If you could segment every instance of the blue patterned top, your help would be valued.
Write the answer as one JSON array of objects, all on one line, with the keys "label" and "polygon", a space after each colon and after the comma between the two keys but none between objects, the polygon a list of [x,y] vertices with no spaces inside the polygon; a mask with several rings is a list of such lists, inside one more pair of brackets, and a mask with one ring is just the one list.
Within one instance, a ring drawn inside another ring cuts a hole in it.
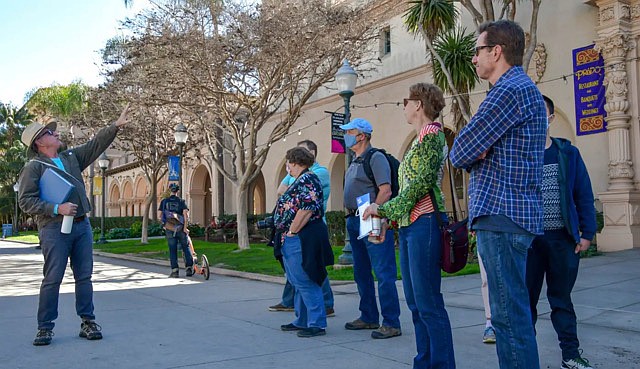
[{"label": "blue patterned top", "polygon": [[[469,218],[472,225],[475,218],[487,215],[504,215],[529,232],[539,235],[543,234],[543,206],[541,188],[547,121],[545,103],[539,90],[520,66],[514,66],[502,75],[490,91],[469,123],[458,133],[450,154],[451,161],[454,166],[465,169],[470,172],[469,192]],[[478,160],[482,153],[489,151],[485,159]]]},{"label": "blue patterned top", "polygon": [[284,233],[288,231],[291,224],[296,214],[300,210],[308,210],[312,211],[312,215],[309,221],[322,218],[323,214],[323,192],[321,183],[319,177],[313,172],[307,170],[298,176],[296,180],[278,200],[274,214],[274,223],[276,231]]}]

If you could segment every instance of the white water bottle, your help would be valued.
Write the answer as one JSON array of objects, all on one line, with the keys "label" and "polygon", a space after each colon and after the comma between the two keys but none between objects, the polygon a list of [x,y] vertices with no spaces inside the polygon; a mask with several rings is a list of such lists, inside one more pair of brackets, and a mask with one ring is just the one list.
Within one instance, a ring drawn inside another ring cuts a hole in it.
[{"label": "white water bottle", "polygon": [[65,234],[69,234],[71,233],[73,224],[74,216],[70,216],[66,215],[63,218],[62,226],[61,229],[61,233]]}]

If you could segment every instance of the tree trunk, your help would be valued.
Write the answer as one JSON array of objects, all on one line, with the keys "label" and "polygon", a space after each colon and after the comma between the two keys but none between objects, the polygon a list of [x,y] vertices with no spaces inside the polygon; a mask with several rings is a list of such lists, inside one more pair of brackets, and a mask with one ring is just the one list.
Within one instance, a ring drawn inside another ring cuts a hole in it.
[{"label": "tree trunk", "polygon": [[150,207],[152,200],[152,196],[150,195],[145,199],[143,216],[142,223],[141,244],[148,244],[148,237],[149,215]]},{"label": "tree trunk", "polygon": [[250,248],[249,242],[248,225],[247,217],[248,207],[248,200],[247,191],[248,189],[246,185],[240,185],[236,192],[237,212],[237,228],[238,250],[245,250]]}]

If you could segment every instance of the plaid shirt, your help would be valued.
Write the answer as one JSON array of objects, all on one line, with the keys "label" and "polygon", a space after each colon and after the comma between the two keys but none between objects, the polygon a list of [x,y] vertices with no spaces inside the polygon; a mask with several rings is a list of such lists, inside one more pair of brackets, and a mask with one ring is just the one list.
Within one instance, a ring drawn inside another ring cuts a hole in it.
[{"label": "plaid shirt", "polygon": [[[541,186],[547,121],[545,104],[540,92],[520,66],[514,66],[500,77],[467,126],[460,131],[456,138],[450,154],[451,161],[454,166],[465,169],[470,172],[469,192],[469,217],[472,225],[475,218],[486,215],[504,215],[529,232],[539,235],[543,234],[543,208]],[[487,152],[486,159],[478,160],[483,152]]]}]

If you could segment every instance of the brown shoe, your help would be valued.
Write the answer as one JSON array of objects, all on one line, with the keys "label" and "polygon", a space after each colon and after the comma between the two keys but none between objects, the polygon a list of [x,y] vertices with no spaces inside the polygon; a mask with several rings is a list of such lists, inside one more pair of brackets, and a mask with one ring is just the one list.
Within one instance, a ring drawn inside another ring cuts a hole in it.
[{"label": "brown shoe", "polygon": [[327,307],[326,310],[326,316],[329,317],[334,317],[335,315],[335,313],[334,308]]},{"label": "brown shoe", "polygon": [[378,329],[374,331],[370,334],[373,339],[385,339],[394,337],[399,336],[402,334],[401,329],[383,325]]},{"label": "brown shoe", "polygon": [[272,306],[268,306],[268,310],[274,312],[293,312],[294,310],[294,308],[285,306],[280,303],[277,304]]},{"label": "brown shoe", "polygon": [[369,323],[365,322],[358,318],[358,319],[355,320],[351,322],[347,322],[345,325],[345,329],[350,330],[357,330],[372,329],[376,329],[380,327],[378,323]]}]

